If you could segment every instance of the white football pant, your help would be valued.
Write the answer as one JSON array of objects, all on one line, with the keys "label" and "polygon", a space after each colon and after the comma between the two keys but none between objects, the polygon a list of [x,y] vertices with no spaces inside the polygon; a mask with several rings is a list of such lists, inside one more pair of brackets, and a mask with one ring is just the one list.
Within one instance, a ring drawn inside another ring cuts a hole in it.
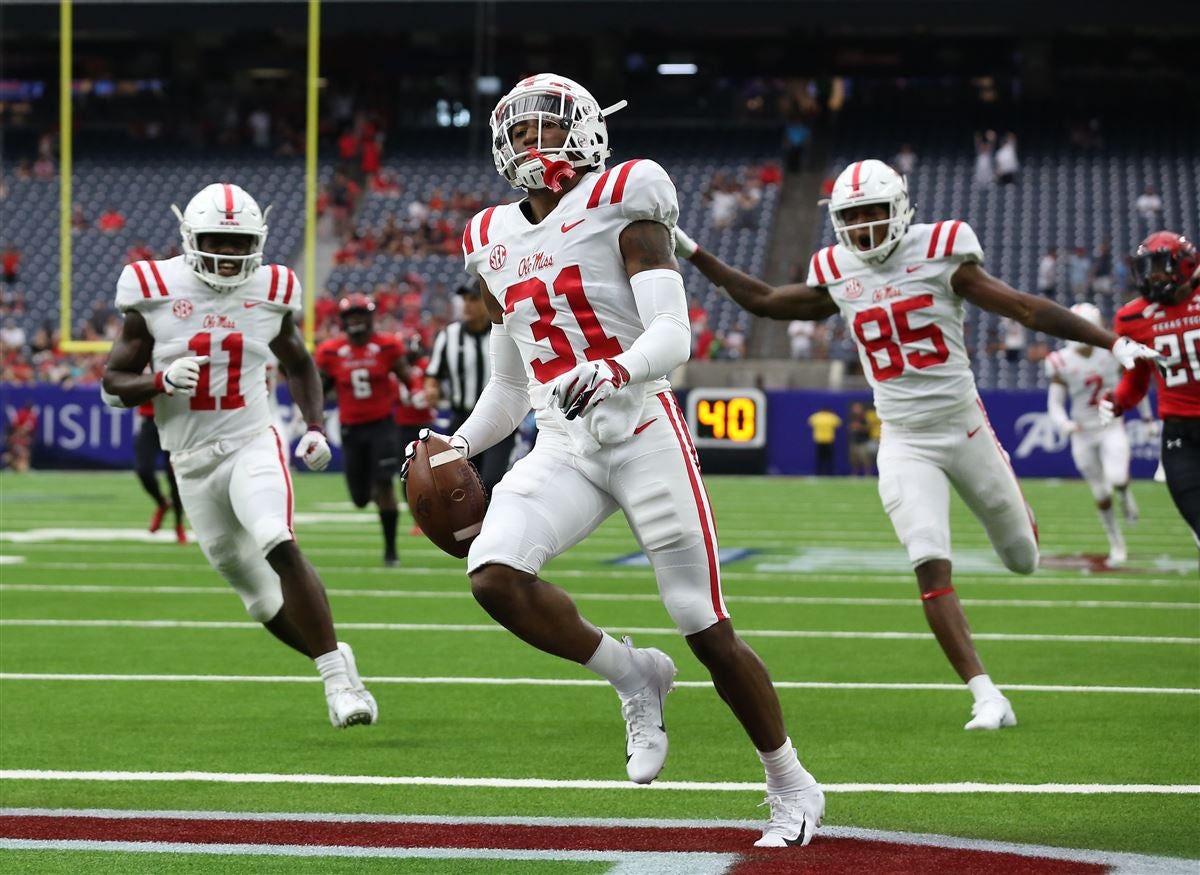
[{"label": "white football pant", "polygon": [[1115,421],[1107,427],[1093,431],[1077,432],[1071,435],[1071,451],[1075,465],[1088,484],[1096,501],[1100,502],[1110,497],[1115,487],[1124,485],[1129,481],[1130,444],[1122,422]]}]

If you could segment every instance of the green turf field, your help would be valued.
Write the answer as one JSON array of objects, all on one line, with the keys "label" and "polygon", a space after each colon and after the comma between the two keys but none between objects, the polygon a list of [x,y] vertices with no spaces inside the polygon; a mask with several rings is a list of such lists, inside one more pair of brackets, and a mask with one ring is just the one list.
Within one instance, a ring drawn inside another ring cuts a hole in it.
[{"label": "green turf field", "polygon": [[[298,539],[326,581],[335,617],[381,705],[380,725],[338,732],[330,728],[315,671],[250,621],[194,545],[138,541],[151,509],[132,474],[0,474],[0,805],[6,808],[93,808],[756,820],[762,793],[736,785],[763,779],[755,754],[669,622],[648,569],[611,563],[637,549],[619,515],[544,573],[576,595],[584,614],[610,631],[662,648],[676,658],[681,685],[667,703],[672,752],[660,780],[679,784],[671,789],[635,789],[624,783],[623,732],[616,697],[587,671],[533,651],[496,627],[470,597],[462,566],[420,537],[401,534],[402,568],[383,569],[376,521],[349,505],[338,476],[296,476]],[[1142,521],[1128,531],[1129,570],[1093,571],[1077,556],[1105,552],[1104,536],[1083,484],[1027,481],[1024,489],[1039,518],[1043,555],[1060,558],[1029,578],[1005,573],[962,504],[955,505],[956,580],[986,666],[1013,701],[1021,725],[998,733],[965,733],[971,702],[928,633],[910,572],[870,481],[709,478],[723,550],[754,550],[724,567],[724,591],[736,625],[772,669],[797,748],[808,767],[831,788],[825,823],[1200,858],[1200,593],[1195,550],[1162,485],[1137,482]],[[13,774],[23,770],[348,776],[434,779],[389,785],[245,783],[204,780],[42,780]],[[203,871],[203,863],[90,853],[13,851],[0,858],[4,871]],[[1025,793],[1012,785],[1154,785],[1158,792]],[[318,871],[317,864],[263,859],[259,871]],[[974,792],[930,792],[918,784],[997,784]],[[563,863],[511,871],[592,872],[595,864]],[[427,861],[421,872],[510,870],[445,866]]]}]

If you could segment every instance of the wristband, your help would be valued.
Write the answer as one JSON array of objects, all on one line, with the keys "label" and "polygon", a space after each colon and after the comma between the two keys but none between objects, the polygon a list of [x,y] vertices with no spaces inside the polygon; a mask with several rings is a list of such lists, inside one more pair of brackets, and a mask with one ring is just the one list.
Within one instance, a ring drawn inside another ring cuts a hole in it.
[{"label": "wristband", "polygon": [[165,372],[156,372],[154,376],[154,388],[157,393],[166,393]]},{"label": "wristband", "polygon": [[324,435],[325,433],[324,429],[322,424],[309,422],[311,423],[307,423],[307,431],[316,431]]}]

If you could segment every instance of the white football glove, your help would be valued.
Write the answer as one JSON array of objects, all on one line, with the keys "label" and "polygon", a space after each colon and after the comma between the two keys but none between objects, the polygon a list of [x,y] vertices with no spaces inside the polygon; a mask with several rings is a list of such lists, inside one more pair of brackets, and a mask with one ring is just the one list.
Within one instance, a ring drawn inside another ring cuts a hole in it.
[{"label": "white football glove", "polygon": [[301,459],[308,469],[314,471],[322,471],[330,464],[332,453],[325,435],[320,429],[310,428],[299,441],[294,454],[297,458]]},{"label": "white football glove", "polygon": [[169,395],[177,394],[190,396],[198,384],[201,368],[209,362],[209,356],[185,356],[171,362],[163,373],[163,391]]},{"label": "white football glove", "polygon": [[439,438],[449,443],[459,454],[464,459],[469,457],[469,445],[466,439],[456,434],[450,436],[436,432],[428,428],[424,428],[419,431],[417,440],[411,442],[406,446],[400,474],[402,481],[406,480],[412,460],[415,455],[417,444],[428,440],[431,436]]},{"label": "white football glove", "polygon": [[1062,424],[1061,431],[1063,435],[1070,435],[1080,431],[1081,427],[1078,423],[1072,420],[1068,420]]},{"label": "white football glove", "polygon": [[673,230],[675,254],[678,258],[687,260],[691,258],[700,248],[698,244],[678,226],[674,226]]},{"label": "white football glove", "polygon": [[[1117,403],[1111,391],[1105,395],[1100,401],[1098,407],[1098,414],[1101,425],[1107,425],[1115,420],[1122,418],[1125,412],[1123,407]],[[1127,338],[1120,338],[1123,340]]]},{"label": "white football glove", "polygon": [[1122,336],[1117,339],[1111,350],[1113,354],[1124,369],[1132,369],[1138,360],[1147,360],[1156,365],[1163,357],[1155,350],[1130,338]]},{"label": "white football glove", "polygon": [[569,420],[585,415],[628,383],[629,375],[625,368],[611,358],[579,365],[555,379],[551,387],[551,397]]}]

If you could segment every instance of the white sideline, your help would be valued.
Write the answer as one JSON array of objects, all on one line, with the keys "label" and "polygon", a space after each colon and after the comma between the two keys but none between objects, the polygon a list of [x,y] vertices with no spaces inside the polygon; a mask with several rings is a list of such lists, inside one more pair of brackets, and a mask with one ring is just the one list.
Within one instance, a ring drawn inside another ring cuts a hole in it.
[{"label": "white sideline", "polygon": [[[259,822],[405,823],[459,826],[463,825],[668,829],[712,829],[729,828],[755,831],[761,828],[761,822],[734,820],[711,820],[521,817],[352,814],[336,813],[86,809],[0,808],[0,816],[32,816],[125,819],[138,818],[205,820],[235,820]],[[1010,854],[1037,858],[1089,863],[1108,867],[1112,875],[1195,875],[1195,861],[1123,852],[1075,849],[922,833],[909,833],[830,825],[821,828],[820,835],[827,839],[856,840]],[[71,848],[54,841],[41,842],[25,840],[19,846],[0,839],[0,848],[15,849],[93,850],[89,848]],[[149,843],[135,843],[148,851],[168,849]],[[608,874],[632,875],[632,870],[610,869]],[[635,862],[651,864],[650,854],[641,854]],[[649,864],[646,871],[667,873],[671,869],[653,869]],[[684,870],[690,875],[700,875],[701,870],[692,868]],[[95,850],[127,850],[106,845]],[[687,858],[686,863],[700,863],[697,856]],[[332,854],[339,849],[326,848]]]},{"label": "white sideline", "polygon": [[[94,619],[1,619],[0,627],[188,629],[237,630],[260,630],[260,624],[246,621],[209,621]],[[1172,645],[1200,645],[1200,638],[1171,636],[1066,635],[1008,633],[975,633],[974,640],[1017,642],[1101,643]],[[743,629],[738,630],[741,637],[817,639],[896,640],[934,640],[932,633],[925,632],[818,630]],[[424,624],[343,622],[338,624],[339,630],[378,631],[499,633],[508,631],[499,625],[487,624]],[[635,627],[613,626],[612,630],[633,635],[654,635],[677,636],[677,629],[661,627]]]},{"label": "white sideline", "polygon": [[[0,780],[130,782],[192,782],[234,784],[365,785],[607,790],[629,790],[640,792],[659,790],[726,792],[766,792],[763,782],[657,781],[646,786],[618,780],[511,778],[467,778],[463,777],[242,773],[191,771],[166,772],[146,771],[88,771],[0,769]],[[822,785],[827,793],[967,794],[973,793],[1075,795],[1126,794],[1181,795],[1200,795],[1200,785],[1128,784],[1076,784],[1046,783],[1038,784],[957,782],[953,783],[847,783]]]},{"label": "white sideline", "polygon": [[[202,586],[70,584],[8,584],[0,584],[0,592],[113,594],[211,595],[227,596],[231,594],[231,588],[220,586]],[[1090,609],[1136,609],[1200,611],[1200,602],[1161,601],[1017,599],[967,599],[960,600],[966,607],[999,607],[1053,609],[1071,608]],[[727,601],[736,604],[799,605],[812,606],[913,606],[915,598],[764,596],[727,596]],[[349,598],[446,599],[454,600],[473,599],[471,592],[464,590],[408,590],[343,588],[326,586],[329,595]],[[579,601],[644,602],[660,603],[661,599],[657,594],[639,593],[573,593],[572,598]]]},{"label": "white sideline", "polygon": [[[20,681],[121,682],[228,683],[259,683],[276,684],[321,682],[319,676],[143,674],[26,673],[0,672],[0,680]],[[518,677],[394,676],[364,676],[363,681],[375,684],[430,685],[543,686],[570,687],[610,687],[606,680],[582,678],[575,679]],[[1000,684],[1000,689],[1013,692],[1185,695],[1200,695],[1200,688],[1085,685]],[[939,683],[783,681],[776,680],[773,685],[778,689],[912,691],[942,691],[962,693],[963,684]],[[711,681],[676,681],[675,688],[712,689]]]}]

